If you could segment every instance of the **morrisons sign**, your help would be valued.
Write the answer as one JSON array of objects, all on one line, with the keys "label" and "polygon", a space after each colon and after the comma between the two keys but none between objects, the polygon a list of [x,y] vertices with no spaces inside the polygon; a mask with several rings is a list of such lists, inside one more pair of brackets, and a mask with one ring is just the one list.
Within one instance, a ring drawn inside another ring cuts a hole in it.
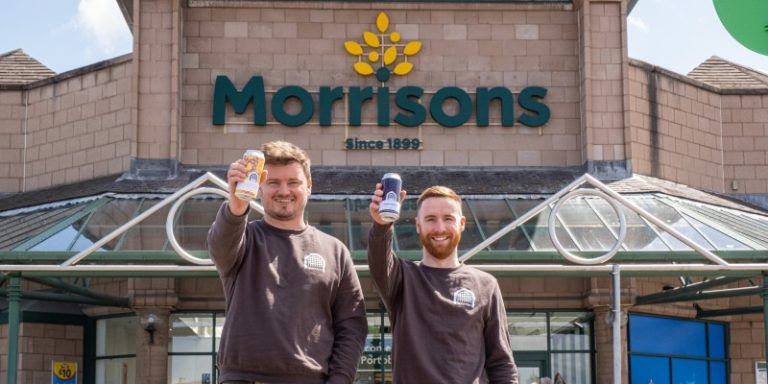
[{"label": "morrisons sign", "polygon": [[[267,110],[268,102],[272,116],[277,122],[290,127],[297,127],[308,123],[317,112],[320,126],[333,126],[332,111],[334,103],[347,99],[348,106],[347,125],[352,126],[362,126],[363,104],[376,103],[377,126],[387,127],[393,122],[406,127],[416,127],[426,122],[428,113],[433,121],[444,127],[457,127],[466,123],[475,111],[476,126],[488,127],[491,102],[500,102],[500,121],[502,126],[511,127],[518,123],[530,127],[538,127],[548,123],[550,116],[550,108],[542,102],[547,93],[546,88],[536,86],[526,87],[516,96],[506,87],[478,87],[473,97],[462,88],[450,86],[439,89],[430,99],[427,105],[420,103],[425,92],[422,88],[415,86],[400,87],[393,95],[389,87],[334,87],[326,86],[320,87],[316,103],[309,91],[299,86],[285,86],[276,91],[268,101],[264,85],[264,79],[260,76],[253,76],[242,89],[238,90],[227,76],[220,75],[216,78],[213,101],[213,125],[226,125],[226,104],[230,103],[237,114],[245,113],[249,104],[253,103],[253,125],[263,126],[267,125]],[[298,112],[290,113],[285,110],[285,103],[293,99],[299,102]],[[449,99],[458,106],[455,114],[445,113],[443,106]],[[390,102],[393,97],[398,110],[392,111]],[[520,108],[517,115],[516,106]]]}]

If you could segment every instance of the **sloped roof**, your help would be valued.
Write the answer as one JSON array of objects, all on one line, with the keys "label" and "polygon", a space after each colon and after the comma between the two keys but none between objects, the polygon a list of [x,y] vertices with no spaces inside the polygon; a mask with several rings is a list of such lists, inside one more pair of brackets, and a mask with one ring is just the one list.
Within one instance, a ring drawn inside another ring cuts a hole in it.
[{"label": "sloped roof", "polygon": [[717,56],[713,56],[688,73],[688,77],[722,89],[768,89],[768,75],[754,70],[728,61]]},{"label": "sloped roof", "polygon": [[56,73],[35,59],[28,55],[21,49],[16,49],[9,52],[0,54],[0,84],[5,85],[20,85],[29,83],[54,76]]}]

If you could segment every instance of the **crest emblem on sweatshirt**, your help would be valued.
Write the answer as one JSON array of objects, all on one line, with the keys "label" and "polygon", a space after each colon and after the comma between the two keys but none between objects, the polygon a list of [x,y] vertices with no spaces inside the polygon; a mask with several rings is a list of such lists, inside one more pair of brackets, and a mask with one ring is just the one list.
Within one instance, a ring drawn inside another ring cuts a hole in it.
[{"label": "crest emblem on sweatshirt", "polygon": [[320,255],[316,253],[309,253],[304,258],[304,268],[306,269],[318,271],[325,272],[326,262],[324,258]]},{"label": "crest emblem on sweatshirt", "polygon": [[453,299],[453,304],[460,306],[465,306],[470,308],[474,308],[475,304],[475,294],[470,290],[466,288],[462,288],[454,292]]}]

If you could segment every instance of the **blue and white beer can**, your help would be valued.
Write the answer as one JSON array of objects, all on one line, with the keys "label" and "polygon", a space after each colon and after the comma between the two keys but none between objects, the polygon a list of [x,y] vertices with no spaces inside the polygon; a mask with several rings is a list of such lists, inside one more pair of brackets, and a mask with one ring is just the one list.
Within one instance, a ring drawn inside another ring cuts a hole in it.
[{"label": "blue and white beer can", "polygon": [[401,204],[400,199],[400,195],[402,184],[401,177],[396,173],[386,173],[381,180],[383,192],[382,201],[379,206],[379,214],[382,219],[389,222],[393,222],[399,218]]}]

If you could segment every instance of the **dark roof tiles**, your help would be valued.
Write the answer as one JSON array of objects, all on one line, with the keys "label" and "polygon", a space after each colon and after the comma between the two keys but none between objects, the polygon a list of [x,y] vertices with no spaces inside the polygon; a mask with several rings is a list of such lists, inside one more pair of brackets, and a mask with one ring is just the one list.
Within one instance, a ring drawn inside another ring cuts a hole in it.
[{"label": "dark roof tiles", "polygon": [[760,72],[728,61],[716,56],[713,56],[699,65],[688,74],[689,77],[707,84],[723,89],[768,89],[768,75]]},{"label": "dark roof tiles", "polygon": [[54,76],[56,73],[35,59],[28,55],[21,49],[16,49],[9,52],[0,54],[0,85],[23,85]]}]

